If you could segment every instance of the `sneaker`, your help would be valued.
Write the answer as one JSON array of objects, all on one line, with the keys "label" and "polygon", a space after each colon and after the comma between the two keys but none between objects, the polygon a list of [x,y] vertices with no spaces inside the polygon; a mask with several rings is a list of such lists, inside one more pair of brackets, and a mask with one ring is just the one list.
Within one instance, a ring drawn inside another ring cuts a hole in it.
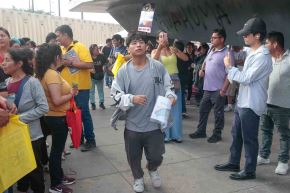
[{"label": "sneaker", "polygon": [[224,112],[231,112],[233,110],[233,106],[232,105],[228,105],[226,106],[228,107],[224,108]]},{"label": "sneaker", "polygon": [[189,118],[189,115],[186,113],[182,113],[182,117],[185,118]]},{"label": "sneaker", "polygon": [[160,188],[161,186],[161,179],[157,170],[155,171],[149,171],[149,173],[151,180],[152,183],[154,188]]},{"label": "sneaker", "polygon": [[73,192],[72,189],[71,189],[66,186],[62,184],[60,184],[54,187],[50,187],[49,189],[49,193],[71,193]]},{"label": "sneaker", "polygon": [[208,137],[208,141],[207,139],[208,143],[217,143],[217,142],[222,140],[221,136],[216,134],[213,134],[209,139]]},{"label": "sneaker", "polygon": [[87,144],[86,142],[81,150],[81,152],[85,152],[93,150],[95,147],[96,149],[96,143],[94,142],[87,142]]},{"label": "sneaker", "polygon": [[64,176],[62,180],[62,184],[65,185],[70,185],[75,183],[75,178],[67,177],[69,176]]},{"label": "sneaker", "polygon": [[205,138],[208,136],[204,133],[202,133],[197,131],[191,134],[189,134],[189,137],[193,139],[200,138]]},{"label": "sneaker", "polygon": [[106,109],[104,105],[104,103],[100,103],[99,106],[101,109],[105,110]]},{"label": "sneaker", "polygon": [[91,103],[91,106],[92,110],[96,110],[96,106],[95,103]]},{"label": "sneaker", "polygon": [[138,179],[134,180],[133,189],[135,192],[140,193],[144,191],[144,183],[143,178]]},{"label": "sneaker", "polygon": [[288,168],[288,163],[284,163],[279,161],[278,164],[278,165],[275,170],[275,173],[279,175],[286,175],[288,171],[289,167]]},{"label": "sneaker", "polygon": [[263,165],[270,164],[270,159],[268,158],[266,159],[262,157],[259,155],[258,154],[257,161],[257,165]]}]

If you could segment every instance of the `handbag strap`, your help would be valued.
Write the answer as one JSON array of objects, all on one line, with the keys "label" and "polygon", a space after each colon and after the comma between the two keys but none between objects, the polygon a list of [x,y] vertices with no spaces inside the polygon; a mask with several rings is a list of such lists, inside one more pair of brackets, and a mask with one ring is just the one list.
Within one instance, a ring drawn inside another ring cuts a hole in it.
[{"label": "handbag strap", "polygon": [[23,90],[25,83],[29,80],[30,76],[25,76],[21,81],[21,83],[19,87],[19,88],[15,94],[15,104],[18,109],[18,106],[20,101],[21,95],[22,97]]},{"label": "handbag strap", "polygon": [[73,96],[70,100],[70,111],[75,111],[77,108],[76,103],[74,99],[74,98]]}]

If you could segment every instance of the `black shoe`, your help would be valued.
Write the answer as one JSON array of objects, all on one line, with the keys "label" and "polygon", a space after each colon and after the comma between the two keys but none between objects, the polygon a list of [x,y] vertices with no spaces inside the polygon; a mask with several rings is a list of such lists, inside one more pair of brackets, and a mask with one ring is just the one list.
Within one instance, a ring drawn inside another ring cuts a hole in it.
[{"label": "black shoe", "polygon": [[232,163],[228,163],[224,164],[219,164],[214,166],[215,170],[220,171],[225,171],[238,172],[240,171],[240,167],[238,165],[230,164]]},{"label": "black shoe", "polygon": [[238,173],[235,173],[230,175],[230,179],[235,180],[246,180],[255,179],[256,177],[256,176],[255,172],[246,172],[243,170]]},{"label": "black shoe", "polygon": [[189,134],[189,137],[193,139],[200,138],[205,138],[208,136],[204,133],[202,133],[197,131],[191,134]]},{"label": "black shoe", "polygon": [[104,110],[105,109],[106,109],[104,105],[104,103],[100,103],[99,106],[100,108]]},{"label": "black shoe", "polygon": [[96,110],[96,106],[95,103],[91,103],[91,106],[92,110]]},{"label": "black shoe", "polygon": [[207,143],[217,143],[217,142],[222,140],[221,135],[213,134],[210,138],[209,137],[207,141],[209,142]]},{"label": "black shoe", "polygon": [[81,150],[81,152],[85,152],[90,151],[96,148],[96,143],[94,142],[87,142],[87,144],[86,142]]},{"label": "black shoe", "polygon": [[182,140],[178,139],[180,140],[174,139],[172,139],[173,142],[178,143],[182,143]]}]

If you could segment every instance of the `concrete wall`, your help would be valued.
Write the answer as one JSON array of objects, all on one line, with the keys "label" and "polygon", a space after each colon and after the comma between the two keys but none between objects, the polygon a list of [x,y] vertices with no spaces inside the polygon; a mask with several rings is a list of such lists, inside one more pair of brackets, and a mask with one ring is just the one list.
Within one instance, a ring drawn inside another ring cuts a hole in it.
[{"label": "concrete wall", "polygon": [[29,37],[33,40],[38,44],[45,42],[46,35],[50,32],[54,32],[55,28],[63,24],[67,24],[71,26],[73,30],[74,39],[79,41],[83,43],[88,46],[93,43],[101,44],[105,44],[105,39],[112,37],[112,35],[124,29],[120,25],[114,24],[110,24],[98,22],[67,18],[38,14],[24,12],[7,9],[0,9],[0,25],[7,29],[12,37],[14,36],[19,38],[22,37]]}]

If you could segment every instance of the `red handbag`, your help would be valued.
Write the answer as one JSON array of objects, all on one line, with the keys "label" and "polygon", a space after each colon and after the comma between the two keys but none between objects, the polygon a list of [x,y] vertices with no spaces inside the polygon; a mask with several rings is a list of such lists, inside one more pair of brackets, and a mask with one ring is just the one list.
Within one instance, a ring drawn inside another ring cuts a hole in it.
[{"label": "red handbag", "polygon": [[82,118],[81,111],[76,105],[74,98],[73,97],[70,101],[70,108],[66,113],[66,117],[67,125],[69,129],[69,131],[74,148],[78,148],[80,146],[82,131]]}]

